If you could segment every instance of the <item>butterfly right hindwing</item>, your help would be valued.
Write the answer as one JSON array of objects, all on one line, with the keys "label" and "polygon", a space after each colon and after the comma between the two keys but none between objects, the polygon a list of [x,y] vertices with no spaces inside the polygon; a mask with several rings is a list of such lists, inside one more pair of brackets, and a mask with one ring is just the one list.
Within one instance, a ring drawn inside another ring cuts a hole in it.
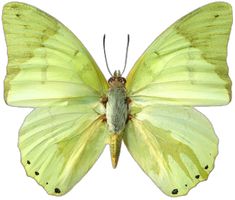
[{"label": "butterfly right hindwing", "polygon": [[209,174],[212,170],[214,166],[214,161],[218,151],[218,139],[215,134],[212,126],[208,119],[199,112],[190,107],[175,106],[155,104],[155,105],[146,106],[129,121],[125,130],[124,137],[124,141],[130,153],[144,171],[164,193],[170,196],[179,196],[187,194],[189,190],[201,181],[206,180]]}]

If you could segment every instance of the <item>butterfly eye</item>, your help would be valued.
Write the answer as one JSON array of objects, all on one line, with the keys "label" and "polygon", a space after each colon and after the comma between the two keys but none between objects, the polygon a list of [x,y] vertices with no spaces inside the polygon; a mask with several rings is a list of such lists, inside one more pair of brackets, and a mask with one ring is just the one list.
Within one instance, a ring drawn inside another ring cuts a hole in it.
[{"label": "butterfly eye", "polygon": [[126,79],[124,78],[122,78],[122,83],[125,84],[126,84]]},{"label": "butterfly eye", "polygon": [[109,84],[113,82],[115,79],[114,77],[111,77],[108,81]]},{"label": "butterfly eye", "polygon": [[118,80],[120,82],[123,84],[127,83],[126,82],[126,79],[122,77],[119,77]]}]

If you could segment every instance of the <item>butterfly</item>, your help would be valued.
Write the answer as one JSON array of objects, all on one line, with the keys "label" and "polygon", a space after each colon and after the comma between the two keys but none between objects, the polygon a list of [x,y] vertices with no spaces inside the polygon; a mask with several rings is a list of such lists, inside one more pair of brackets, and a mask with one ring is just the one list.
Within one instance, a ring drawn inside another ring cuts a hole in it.
[{"label": "butterfly", "polygon": [[2,19],[8,51],[8,61],[4,95],[6,103],[11,106],[30,107],[35,108],[26,118],[19,132],[19,147],[21,155],[21,161],[28,175],[33,178],[51,195],[62,195],[66,193],[89,171],[108,143],[110,147],[111,158],[114,169],[117,164],[122,142],[126,145],[129,152],[142,169],[165,194],[171,196],[179,196],[187,194],[189,190],[202,181],[206,180],[214,167],[214,162],[218,152],[218,139],[210,122],[206,117],[193,107],[198,106],[226,105],[231,101],[231,81],[228,75],[228,69],[226,61],[227,53],[227,47],[232,21],[232,8],[228,3],[220,2],[211,3],[200,8],[179,19],[158,37],[147,49],[137,61],[125,79],[118,69],[113,73],[111,78],[107,81],[90,54],[76,36],[61,23],[51,16],[33,6],[22,3],[11,2],[4,6]]}]

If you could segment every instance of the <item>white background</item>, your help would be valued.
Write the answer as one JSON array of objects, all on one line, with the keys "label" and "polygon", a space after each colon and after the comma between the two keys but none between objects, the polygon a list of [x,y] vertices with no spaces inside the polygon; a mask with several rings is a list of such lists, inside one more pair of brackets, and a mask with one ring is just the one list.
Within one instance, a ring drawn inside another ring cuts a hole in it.
[{"label": "white background", "polygon": [[[63,23],[77,35],[93,56],[107,78],[110,78],[105,66],[102,45],[102,37],[105,32],[107,35],[107,48],[109,64],[112,69],[122,69],[124,61],[126,38],[128,32],[131,36],[131,40],[126,75],[137,59],[152,41],[166,28],[179,18],[191,11],[201,6],[214,1],[204,0],[143,0],[139,1],[123,0],[118,0],[114,1],[110,0],[63,0],[59,1],[51,0],[24,0],[29,3],[45,11],[55,17]],[[64,200],[102,199],[103,200],[110,199],[115,200],[128,199],[168,200],[172,198],[165,196],[142,171],[129,154],[123,144],[122,151],[117,169],[113,170],[111,166],[108,148],[106,148],[103,154],[94,166],[84,178],[68,193],[59,199]],[[49,196],[32,178],[27,177],[23,168],[20,162],[20,155],[17,145],[18,135],[18,131],[23,121],[25,116],[29,113],[30,109],[11,107],[7,106],[3,100],[3,81],[5,74],[7,61],[6,48],[3,33],[1,26],[0,31],[0,138],[0,199],[51,200],[58,198],[58,197]],[[216,160],[215,168],[207,181],[201,183],[189,192],[187,196],[177,198],[184,200],[188,199],[195,200],[233,198],[234,194],[235,166],[235,125],[234,121],[235,113],[235,108],[234,101],[227,106],[202,108],[198,109],[203,112],[211,121],[220,140],[219,149],[219,154]],[[235,63],[233,54],[235,50],[235,36],[233,31],[229,43],[228,59],[231,79],[235,81]],[[0,5],[1,9],[7,1],[1,0]],[[235,10],[235,1],[231,0],[226,0],[232,4]]]}]

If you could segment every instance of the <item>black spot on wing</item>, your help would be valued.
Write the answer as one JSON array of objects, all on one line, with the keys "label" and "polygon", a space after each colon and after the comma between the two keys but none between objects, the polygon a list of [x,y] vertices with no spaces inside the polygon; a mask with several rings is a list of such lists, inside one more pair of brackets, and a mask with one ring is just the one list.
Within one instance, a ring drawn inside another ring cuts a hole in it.
[{"label": "black spot on wing", "polygon": [[38,176],[39,174],[39,172],[35,171],[35,175]]},{"label": "black spot on wing", "polygon": [[16,17],[20,17],[21,15],[17,13],[16,16]]},{"label": "black spot on wing", "polygon": [[208,165],[207,165],[203,168],[207,170],[208,169]]},{"label": "black spot on wing", "polygon": [[178,189],[173,189],[172,192],[173,195],[176,195],[178,193]]},{"label": "black spot on wing", "polygon": [[220,16],[217,14],[213,16],[216,18]]},{"label": "black spot on wing", "polygon": [[196,175],[195,178],[198,179],[200,178],[200,175]]},{"label": "black spot on wing", "polygon": [[188,187],[187,183],[186,185],[185,183],[185,187]]},{"label": "black spot on wing", "polygon": [[46,182],[46,185],[48,185],[48,182]]},{"label": "black spot on wing", "polygon": [[55,190],[55,193],[61,193],[61,192],[59,188],[55,188],[54,192]]},{"label": "black spot on wing", "polygon": [[28,160],[27,159],[27,164],[30,165],[32,163]]}]

